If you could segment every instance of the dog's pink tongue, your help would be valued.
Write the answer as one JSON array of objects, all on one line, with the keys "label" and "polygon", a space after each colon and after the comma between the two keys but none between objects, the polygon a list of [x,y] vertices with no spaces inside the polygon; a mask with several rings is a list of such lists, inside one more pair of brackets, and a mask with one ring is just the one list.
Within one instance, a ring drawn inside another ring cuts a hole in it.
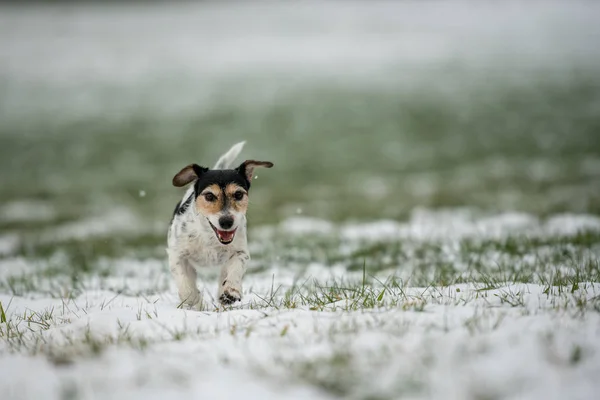
[{"label": "dog's pink tongue", "polygon": [[227,242],[232,240],[234,236],[235,232],[236,231],[220,231],[219,229],[218,233],[221,240]]}]

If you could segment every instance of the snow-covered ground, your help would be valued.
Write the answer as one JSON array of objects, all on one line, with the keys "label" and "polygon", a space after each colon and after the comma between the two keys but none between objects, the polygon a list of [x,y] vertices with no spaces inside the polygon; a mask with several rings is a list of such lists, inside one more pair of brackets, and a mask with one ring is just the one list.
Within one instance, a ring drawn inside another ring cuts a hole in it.
[{"label": "snow-covered ground", "polygon": [[[595,399],[600,391],[600,159],[597,130],[600,113],[600,2],[520,2],[404,1],[321,4],[280,2],[265,5],[219,2],[127,4],[0,5],[0,332],[0,399],[30,399],[313,398],[397,399]],[[244,282],[244,302],[223,310],[214,303],[217,270],[198,271],[204,302],[196,309],[181,309],[167,266],[164,245],[169,212],[181,195],[170,186],[171,175],[188,162],[210,163],[232,143],[248,139],[247,157],[274,160],[276,167],[253,185],[250,225],[251,264]]]},{"label": "snow-covered ground", "polygon": [[[466,210],[418,211],[405,223],[389,221],[335,225],[323,220],[293,218],[273,227],[260,227],[251,233],[255,258],[246,278],[243,304],[224,310],[213,305],[216,271],[199,271],[206,298],[201,310],[181,310],[163,258],[99,259],[95,271],[74,282],[48,270],[49,264],[60,265],[60,261],[32,260],[17,256],[0,259],[1,282],[0,299],[6,320],[0,324],[0,391],[7,399],[62,398],[107,399],[199,397],[228,398],[239,396],[250,398],[450,398],[455,399],[506,398],[593,399],[600,389],[600,285],[598,277],[600,218],[583,215],[558,215],[542,220],[522,212],[480,217]],[[105,236],[113,223],[107,218],[104,230],[94,226],[83,236],[87,239]],[[449,268],[451,272],[441,279],[437,272]],[[68,237],[56,235],[57,247]],[[29,285],[19,286],[19,278],[26,278]],[[433,275],[421,273],[433,265]],[[353,270],[353,261],[365,266]]]}]

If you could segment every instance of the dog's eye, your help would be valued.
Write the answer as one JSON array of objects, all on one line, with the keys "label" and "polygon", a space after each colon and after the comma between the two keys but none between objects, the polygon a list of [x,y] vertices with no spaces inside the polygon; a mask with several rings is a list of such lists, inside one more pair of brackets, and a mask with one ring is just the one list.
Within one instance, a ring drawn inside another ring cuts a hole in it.
[{"label": "dog's eye", "polygon": [[244,192],[240,191],[237,191],[234,195],[234,199],[238,201],[241,201],[244,197]]},{"label": "dog's eye", "polygon": [[214,194],[210,193],[206,193],[204,196],[205,200],[209,202],[214,202],[216,200],[216,196]]}]

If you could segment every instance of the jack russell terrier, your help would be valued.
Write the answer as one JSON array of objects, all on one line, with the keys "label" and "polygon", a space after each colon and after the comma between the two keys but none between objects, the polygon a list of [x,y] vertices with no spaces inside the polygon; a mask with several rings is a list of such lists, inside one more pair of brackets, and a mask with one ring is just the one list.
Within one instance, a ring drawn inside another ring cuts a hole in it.
[{"label": "jack russell terrier", "polygon": [[250,257],[247,244],[246,212],[248,207],[248,195],[255,167],[271,168],[274,163],[263,161],[247,160],[234,169],[229,169],[246,142],[240,142],[219,158],[213,169],[206,168],[195,164],[188,165],[175,175],[172,181],[173,186],[180,187],[193,183],[187,190],[181,201],[176,205],[168,233],[168,246],[167,250],[170,269],[175,280],[181,302],[190,306],[195,306],[201,301],[201,295],[197,287],[196,267],[221,267],[220,278],[218,284],[218,300],[226,306],[242,299],[242,280]]}]

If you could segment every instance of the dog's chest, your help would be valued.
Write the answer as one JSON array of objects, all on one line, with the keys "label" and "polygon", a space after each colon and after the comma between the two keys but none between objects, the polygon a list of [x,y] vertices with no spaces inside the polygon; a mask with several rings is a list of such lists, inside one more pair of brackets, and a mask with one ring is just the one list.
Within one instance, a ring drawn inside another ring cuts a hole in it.
[{"label": "dog's chest", "polygon": [[169,252],[175,252],[191,261],[199,266],[216,266],[225,263],[235,252],[234,246],[223,246],[217,240],[213,232],[192,219],[186,218],[182,218],[173,222],[169,234]]}]

